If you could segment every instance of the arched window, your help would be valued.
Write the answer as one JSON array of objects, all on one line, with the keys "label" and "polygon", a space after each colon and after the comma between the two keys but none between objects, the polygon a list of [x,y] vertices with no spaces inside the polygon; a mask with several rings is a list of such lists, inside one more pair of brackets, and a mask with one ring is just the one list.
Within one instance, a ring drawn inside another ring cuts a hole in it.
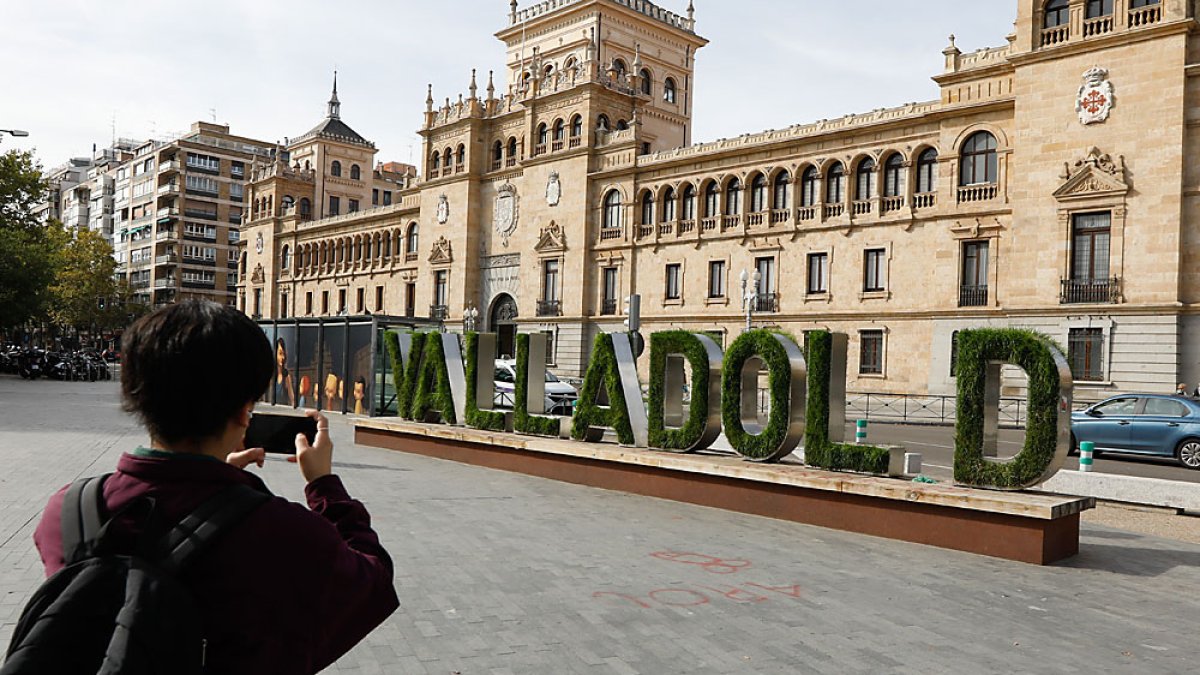
[{"label": "arched window", "polygon": [[642,93],[648,96],[652,94],[652,79],[650,71],[647,69],[642,69],[639,74],[641,81],[641,89]]},{"label": "arched window", "polygon": [[546,124],[542,122],[537,129],[537,142],[539,146],[543,146],[547,144],[548,140],[548,128]]},{"label": "arched window", "polygon": [[571,127],[570,134],[572,138],[577,138],[582,135],[583,125],[582,115],[575,114],[571,121]]},{"label": "arched window", "polygon": [[997,140],[990,132],[980,131],[970,136],[963,145],[961,157],[960,185],[993,184],[997,182]]},{"label": "arched window", "polygon": [[875,167],[874,159],[866,158],[859,163],[856,173],[856,188],[855,199],[862,201],[871,199],[873,195],[873,182]]},{"label": "arched window", "polygon": [[440,169],[441,163],[441,154],[435,151],[431,158],[431,166],[432,170],[436,171]]},{"label": "arched window", "polygon": [[725,193],[725,215],[735,216],[741,214],[742,198],[742,185],[739,179],[733,178],[727,185]]},{"label": "arched window", "polygon": [[846,176],[844,167],[839,161],[830,167],[826,176],[826,203],[833,204],[842,203],[845,197],[845,184]]},{"label": "arched window", "polygon": [[358,164],[352,164],[350,174],[351,179],[356,180],[361,180],[361,170]]},{"label": "arched window", "polygon": [[616,190],[610,190],[605,197],[603,207],[603,228],[617,228],[621,226],[621,198],[620,193]]},{"label": "arched window", "polygon": [[668,77],[664,81],[664,86],[663,100],[668,103],[672,104],[676,103],[676,84],[673,78]]},{"label": "arched window", "polygon": [[555,121],[553,128],[553,140],[556,142],[560,142],[564,140],[565,132],[565,122],[560,118]]},{"label": "arched window", "polygon": [[704,217],[714,217],[719,215],[719,201],[720,191],[716,181],[711,181],[705,186],[704,203]]},{"label": "arched window", "polygon": [[392,238],[390,232],[385,232],[383,236],[383,241],[381,250],[384,258],[390,258],[392,246]]},{"label": "arched window", "polygon": [[306,219],[311,217],[312,211],[311,201],[306,197],[300,199],[300,213],[301,217]]},{"label": "arched window", "polygon": [[1051,28],[1067,24],[1069,20],[1069,0],[1050,0],[1045,4],[1044,28]]},{"label": "arched window", "polygon": [[285,271],[288,270],[291,264],[291,258],[289,246],[285,244],[281,249],[280,262],[280,269]]},{"label": "arched window", "polygon": [[330,174],[335,177],[339,177],[342,175],[341,164],[338,160],[334,160],[331,165]]},{"label": "arched window", "polygon": [[461,167],[461,166],[465,165],[465,153],[466,153],[464,144],[460,144],[457,149],[456,154],[456,164]]},{"label": "arched window", "polygon": [[662,222],[674,222],[676,219],[676,194],[674,188],[667,188],[662,198],[661,219]]},{"label": "arched window", "polygon": [[654,200],[651,191],[644,191],[641,201],[641,225],[648,225],[653,224],[654,220]]},{"label": "arched window", "polygon": [[553,64],[548,64],[544,69],[543,73],[546,80],[549,80],[552,76],[554,72],[554,68]]},{"label": "arched window", "polygon": [[615,128],[619,131],[628,130],[628,122],[623,119],[619,119]]},{"label": "arched window", "polygon": [[601,113],[597,120],[597,128],[603,131],[607,131],[611,129],[610,121],[607,115]]},{"label": "arched window", "polygon": [[493,150],[493,161],[498,164],[503,160],[503,143],[498,140],[494,143]]},{"label": "arched window", "polygon": [[410,254],[415,254],[418,252],[419,244],[419,228],[417,223],[411,223],[408,228],[406,239],[406,252]]},{"label": "arched window", "polygon": [[289,195],[285,195],[281,201],[281,207],[287,211],[289,211],[294,207],[295,201],[293,197]]},{"label": "arched window", "polygon": [[916,171],[916,193],[921,194],[936,192],[936,181],[938,154],[935,148],[926,148],[918,157]]},{"label": "arched window", "polygon": [[749,212],[756,213],[767,210],[767,179],[763,174],[759,173],[754,176],[751,183],[751,195]]},{"label": "arched window", "polygon": [[818,194],[817,189],[819,176],[817,168],[813,166],[808,166],[802,174],[801,183],[801,207],[808,207],[815,206],[818,202]]},{"label": "arched window", "polygon": [[564,64],[564,70],[568,71],[572,71],[577,67],[577,63],[576,58],[572,56],[567,59]]},{"label": "arched window", "polygon": [[683,188],[682,201],[682,211],[681,216],[682,220],[694,221],[696,217],[696,206],[697,196],[695,186],[688,184]]},{"label": "arched window", "polygon": [[1086,18],[1089,19],[1112,15],[1114,10],[1113,5],[1113,0],[1088,0],[1086,10]]},{"label": "arched window", "polygon": [[507,155],[509,159],[515,159],[517,155],[517,148],[518,146],[516,137],[510,137],[507,147]]},{"label": "arched window", "polygon": [[885,160],[884,171],[884,197],[896,197],[901,196],[904,188],[903,173],[903,167],[904,161],[901,153],[893,153]]},{"label": "arched window", "polygon": [[248,257],[246,252],[241,253],[240,266],[240,274],[243,278],[246,274],[248,265]]},{"label": "arched window", "polygon": [[364,241],[364,258],[369,261],[373,259],[372,253],[374,249],[373,248],[373,241],[371,236],[367,236]]},{"label": "arched window", "polygon": [[772,209],[781,210],[789,208],[789,199],[790,175],[786,170],[778,173],[774,179],[773,190]]},{"label": "arched window", "polygon": [[450,148],[446,148],[443,153],[443,164],[448,171],[453,165],[453,156],[452,152]]},{"label": "arched window", "polygon": [[615,59],[613,62],[613,68],[616,73],[616,78],[618,82],[624,82],[627,69],[627,67],[624,61],[620,59]]}]

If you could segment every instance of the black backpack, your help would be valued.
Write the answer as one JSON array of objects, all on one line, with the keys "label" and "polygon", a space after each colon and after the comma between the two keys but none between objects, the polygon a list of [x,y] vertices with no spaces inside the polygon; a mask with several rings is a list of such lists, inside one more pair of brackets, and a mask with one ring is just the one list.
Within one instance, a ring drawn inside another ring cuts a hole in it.
[{"label": "black backpack", "polygon": [[[106,520],[102,487],[107,475],[78,480],[69,487],[62,506],[63,555],[67,566],[45,581],[27,604],[16,627],[0,675],[49,675],[154,673],[188,675],[204,673],[207,647],[202,621],[191,592],[179,581],[179,574],[225,532],[271,496],[242,484],[225,489],[199,506],[162,537],[148,544],[139,543],[134,553],[113,551],[108,527],[122,512]],[[148,505],[152,516],[154,500],[142,497],[126,508],[135,509]]]}]

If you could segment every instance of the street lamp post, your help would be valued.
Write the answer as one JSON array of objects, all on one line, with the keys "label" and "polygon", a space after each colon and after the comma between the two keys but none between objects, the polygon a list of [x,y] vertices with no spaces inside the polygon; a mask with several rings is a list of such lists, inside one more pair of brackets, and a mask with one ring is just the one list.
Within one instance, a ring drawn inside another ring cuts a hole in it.
[{"label": "street lamp post", "polygon": [[474,332],[476,329],[478,319],[480,314],[477,308],[470,306],[465,308],[463,317],[464,323],[464,330],[467,332]]},{"label": "street lamp post", "polygon": [[28,137],[29,135],[28,131],[13,129],[0,129],[0,140],[2,140],[4,134],[8,134],[14,137]]},{"label": "street lamp post", "polygon": [[[756,269],[751,276],[744,268],[739,277],[741,282],[742,296],[742,306],[745,313],[746,326],[744,330],[749,332],[752,328],[753,314],[757,300],[759,285],[761,278],[761,273]],[[752,286],[747,286],[750,281],[754,282]]]}]

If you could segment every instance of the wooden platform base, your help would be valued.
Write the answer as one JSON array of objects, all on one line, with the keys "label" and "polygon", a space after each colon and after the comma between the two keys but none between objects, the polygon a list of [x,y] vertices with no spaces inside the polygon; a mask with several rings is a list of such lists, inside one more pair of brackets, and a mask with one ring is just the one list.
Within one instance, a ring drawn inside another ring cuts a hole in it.
[{"label": "wooden platform base", "polygon": [[356,423],[356,443],[578,484],[666,499],[1037,564],[1049,564],[1077,554],[1079,542],[1079,513],[1096,505],[1094,499],[1041,494],[989,491],[824,471],[788,464],[760,465],[726,455],[704,454],[687,455],[474,430],[458,427],[416,424],[389,419],[372,419]]}]

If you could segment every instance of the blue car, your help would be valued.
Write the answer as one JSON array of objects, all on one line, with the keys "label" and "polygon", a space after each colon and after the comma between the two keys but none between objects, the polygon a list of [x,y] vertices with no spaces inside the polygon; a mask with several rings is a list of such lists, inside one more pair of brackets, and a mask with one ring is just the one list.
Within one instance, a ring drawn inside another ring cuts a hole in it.
[{"label": "blue car", "polygon": [[1187,468],[1200,470],[1200,401],[1188,397],[1151,394],[1126,394],[1109,398],[1072,414],[1072,450],[1077,449],[1080,442],[1089,441],[1094,443],[1096,453],[1113,452],[1174,458]]}]

